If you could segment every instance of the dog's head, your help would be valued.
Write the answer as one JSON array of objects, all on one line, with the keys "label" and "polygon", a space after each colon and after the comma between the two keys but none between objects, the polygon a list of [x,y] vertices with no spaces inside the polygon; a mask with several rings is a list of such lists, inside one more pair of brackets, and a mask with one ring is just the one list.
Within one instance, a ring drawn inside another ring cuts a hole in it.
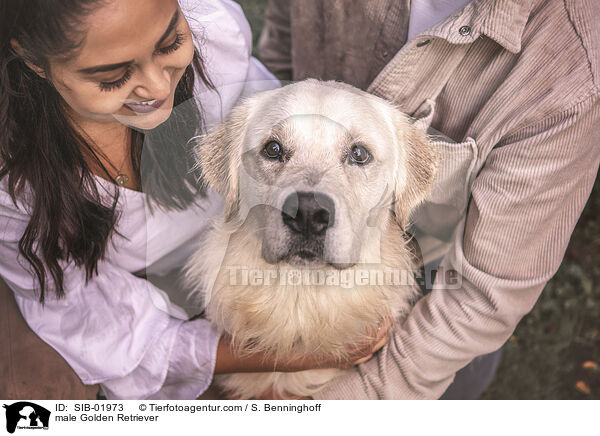
[{"label": "dog's head", "polygon": [[233,110],[228,120],[213,132],[199,138],[197,151],[204,180],[225,197],[225,221],[242,223],[252,216],[254,224],[252,230],[261,244],[262,257],[269,263],[287,262],[293,265],[324,263],[340,268],[351,266],[363,258],[366,242],[388,225],[390,213],[394,214],[399,225],[404,227],[413,208],[426,197],[433,179],[436,160],[425,133],[415,128],[405,115],[388,102],[345,84],[308,80],[278,89],[261,93],[245,100]]}]

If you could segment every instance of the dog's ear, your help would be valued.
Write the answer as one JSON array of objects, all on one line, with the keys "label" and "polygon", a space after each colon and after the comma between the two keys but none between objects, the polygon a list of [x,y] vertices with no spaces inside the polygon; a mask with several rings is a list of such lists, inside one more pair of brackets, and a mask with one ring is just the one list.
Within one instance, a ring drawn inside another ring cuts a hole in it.
[{"label": "dog's ear", "polygon": [[195,148],[200,176],[202,183],[214,189],[224,197],[224,209],[226,222],[232,220],[239,211],[239,180],[244,139],[246,135],[250,115],[251,101],[247,99],[238,104],[231,112],[227,120],[210,133],[195,138]]},{"label": "dog's ear", "polygon": [[398,222],[404,230],[407,226],[410,214],[429,194],[438,164],[438,155],[431,146],[429,138],[423,130],[417,128],[411,123],[406,115],[399,113],[395,120],[396,125],[397,145],[400,149],[396,155],[401,160],[396,163],[396,168],[394,184],[394,213]]}]

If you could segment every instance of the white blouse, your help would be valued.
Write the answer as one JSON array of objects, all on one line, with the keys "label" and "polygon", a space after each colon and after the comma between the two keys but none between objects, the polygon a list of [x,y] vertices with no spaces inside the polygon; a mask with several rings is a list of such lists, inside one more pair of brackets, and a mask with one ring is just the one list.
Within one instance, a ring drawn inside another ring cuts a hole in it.
[{"label": "white blouse", "polygon": [[[86,283],[84,270],[71,263],[64,267],[65,298],[57,299],[49,291],[44,306],[39,303],[36,291],[39,287],[29,265],[18,253],[18,243],[29,221],[28,206],[21,201],[15,206],[7,192],[6,177],[0,182],[0,273],[14,293],[18,306],[31,329],[61,354],[86,385],[100,383],[108,399],[194,399],[208,387],[212,379],[220,333],[207,320],[186,321],[195,308],[187,308],[188,312],[173,303],[165,290],[176,298],[177,291],[166,289],[171,282],[165,279],[162,289],[150,281],[136,276],[135,272],[144,271],[156,277],[156,284],[166,273],[183,266],[210,225],[211,221],[221,210],[221,198],[213,192],[193,206],[183,211],[164,211],[154,206],[151,213],[144,193],[114,186],[101,178],[96,178],[100,191],[109,194],[115,189],[121,190],[117,210],[121,213],[115,230],[124,237],[114,236],[108,245],[105,258],[98,263],[98,274]],[[239,5],[229,0],[180,0],[181,7],[195,36],[209,76],[219,93],[209,91],[198,82],[195,93],[201,103],[207,126],[220,122],[240,97],[261,90],[280,86],[276,80],[251,54],[251,31]]]},{"label": "white blouse", "polygon": [[416,36],[440,22],[454,13],[461,9],[472,0],[412,0],[410,4],[409,29],[407,41],[411,41]]}]

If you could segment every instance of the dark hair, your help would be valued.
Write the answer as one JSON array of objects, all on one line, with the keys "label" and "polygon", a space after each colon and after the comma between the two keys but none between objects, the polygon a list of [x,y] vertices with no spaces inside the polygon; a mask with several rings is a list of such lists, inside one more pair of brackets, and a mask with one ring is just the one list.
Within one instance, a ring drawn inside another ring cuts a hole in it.
[{"label": "dark hair", "polygon": [[[0,181],[6,177],[9,194],[16,206],[18,196],[24,200],[31,218],[19,243],[19,254],[26,259],[39,282],[40,290],[39,299],[43,304],[48,280],[52,279],[57,297],[64,296],[63,269],[70,261],[85,269],[87,281],[97,273],[98,263],[103,257],[118,220],[118,188],[110,201],[103,200],[86,159],[90,159],[110,177],[109,173],[86,139],[80,135],[64,113],[62,98],[49,81],[42,78],[24,64],[26,60],[48,72],[47,58],[54,56],[65,56],[77,50],[81,43],[81,19],[101,4],[101,0],[0,0]],[[169,119],[157,128],[147,132],[131,131],[131,157],[138,180],[153,203],[165,209],[182,209],[192,204],[203,191],[193,170],[194,162],[190,141],[202,125],[201,110],[193,100],[194,78],[196,73],[208,88],[214,89],[205,73],[199,53],[195,51],[193,62],[186,70],[175,91],[174,108]],[[10,46],[12,38],[22,47],[25,59],[19,57]]]}]

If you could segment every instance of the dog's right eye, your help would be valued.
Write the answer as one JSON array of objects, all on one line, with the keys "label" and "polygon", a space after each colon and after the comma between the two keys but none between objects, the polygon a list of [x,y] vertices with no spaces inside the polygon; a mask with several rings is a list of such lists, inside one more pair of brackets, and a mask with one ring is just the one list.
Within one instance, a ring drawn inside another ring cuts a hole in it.
[{"label": "dog's right eye", "polygon": [[265,146],[263,150],[265,154],[268,158],[274,159],[278,159],[281,158],[282,154],[282,148],[281,146],[278,142],[274,141],[269,141]]},{"label": "dog's right eye", "polygon": [[360,145],[354,145],[351,150],[349,156],[350,163],[361,165],[365,165],[371,161],[371,155],[368,150],[364,146]]}]

